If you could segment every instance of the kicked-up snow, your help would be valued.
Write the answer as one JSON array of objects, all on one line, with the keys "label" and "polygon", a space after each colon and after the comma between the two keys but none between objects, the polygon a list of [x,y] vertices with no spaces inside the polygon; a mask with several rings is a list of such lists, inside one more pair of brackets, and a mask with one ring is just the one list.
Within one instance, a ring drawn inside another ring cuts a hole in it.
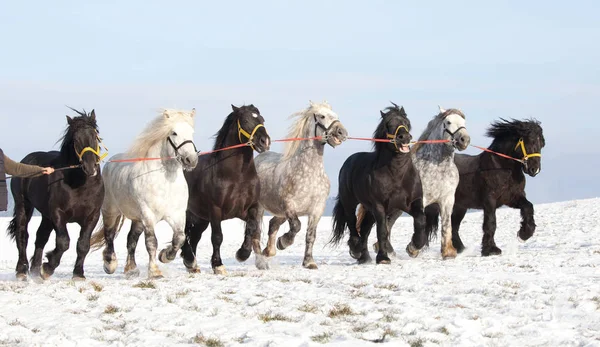
[{"label": "kicked-up snow", "polygon": [[[0,220],[0,345],[115,346],[154,346],[203,344],[209,346],[317,346],[321,344],[340,346],[361,346],[375,341],[400,346],[600,346],[600,198],[535,206],[537,231],[527,243],[519,243],[516,236],[520,221],[519,210],[498,209],[496,240],[503,252],[501,256],[482,258],[480,252],[482,213],[468,213],[460,230],[468,250],[453,260],[441,261],[439,239],[417,259],[410,259],[404,251],[412,233],[412,218],[401,218],[392,231],[392,242],[398,254],[391,265],[358,265],[349,255],[345,243],[334,249],[327,245],[331,230],[331,218],[323,218],[320,223],[314,253],[319,270],[302,269],[306,218],[294,245],[271,259],[271,270],[256,270],[252,258],[246,263],[238,263],[233,256],[243,239],[243,223],[237,220],[225,222],[222,256],[229,275],[215,276],[210,268],[210,230],[206,231],[198,249],[198,260],[204,273],[191,275],[187,273],[179,257],[171,264],[160,264],[166,278],[150,281],[146,279],[147,254],[142,238],[138,246],[137,257],[142,277],[127,280],[122,273],[126,255],[125,244],[129,223],[125,224],[115,244],[120,267],[115,275],[105,275],[100,250],[89,254],[85,266],[87,282],[71,282],[78,226],[69,224],[71,244],[54,276],[46,281],[16,282],[14,272],[17,256],[15,244],[4,235],[9,218]],[[170,240],[173,232],[162,222],[156,231],[162,249]],[[31,223],[28,255],[32,256],[35,231],[40,220],[35,216]],[[53,235],[45,251],[54,248]],[[376,239],[373,231],[370,244]]]}]

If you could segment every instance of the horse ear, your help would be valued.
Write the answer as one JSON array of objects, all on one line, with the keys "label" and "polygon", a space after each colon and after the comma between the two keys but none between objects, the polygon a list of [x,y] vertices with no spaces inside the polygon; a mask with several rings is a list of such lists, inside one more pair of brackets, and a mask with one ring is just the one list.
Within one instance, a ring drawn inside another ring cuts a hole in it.
[{"label": "horse ear", "polygon": [[440,113],[444,113],[447,111],[445,109],[438,105],[438,106]]},{"label": "horse ear", "polygon": [[403,107],[403,105],[400,109],[400,111],[403,111],[401,112],[406,113]]},{"label": "horse ear", "polygon": [[170,118],[170,116],[169,112],[165,109],[164,111],[163,109],[163,116],[166,118]]},{"label": "horse ear", "polygon": [[95,122],[96,120],[95,109],[93,109],[90,114],[90,116],[92,120],[93,121]]},{"label": "horse ear", "polygon": [[231,103],[232,110],[235,112],[239,110],[239,108],[235,106],[232,104]]},{"label": "horse ear", "polygon": [[190,117],[194,118],[192,117],[194,117],[196,113],[196,109],[194,107],[190,113]]},{"label": "horse ear", "polygon": [[385,115],[385,113],[384,112],[380,110],[381,117],[383,118]]},{"label": "horse ear", "polygon": [[313,104],[312,100],[309,100],[309,104],[312,108],[314,106],[314,102]]},{"label": "horse ear", "polygon": [[70,126],[71,125],[73,120],[70,116],[66,115],[67,122]]}]

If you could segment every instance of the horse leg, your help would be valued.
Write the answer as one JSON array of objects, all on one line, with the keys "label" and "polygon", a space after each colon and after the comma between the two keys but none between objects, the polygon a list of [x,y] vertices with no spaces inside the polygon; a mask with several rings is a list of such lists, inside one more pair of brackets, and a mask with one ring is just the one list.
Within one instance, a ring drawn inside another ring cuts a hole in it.
[{"label": "horse leg", "polygon": [[276,255],[276,239],[277,233],[281,225],[286,221],[286,217],[280,217],[274,216],[269,222],[268,238],[268,242],[266,247],[263,251],[263,255],[268,257],[272,257]]},{"label": "horse leg", "polygon": [[215,274],[226,275],[227,273],[226,269],[222,262],[220,254],[220,249],[223,239],[223,235],[221,227],[220,213],[216,219],[211,218],[211,241],[213,248],[213,253],[211,259],[211,265]]},{"label": "horse leg", "polygon": [[452,214],[451,218],[452,228],[452,241],[453,245],[457,250],[458,253],[462,253],[464,251],[465,247],[460,237],[459,233],[460,225],[466,214],[467,210],[459,207],[455,207]]},{"label": "horse leg", "polygon": [[410,243],[407,245],[406,250],[409,256],[413,257],[417,257],[427,242],[426,222],[426,218],[423,206],[423,199],[417,199],[411,203],[410,210],[409,214],[413,217],[413,226],[414,232]]},{"label": "horse leg", "polygon": [[14,213],[14,217],[9,228],[13,228],[18,252],[18,261],[16,267],[16,279],[23,281],[27,279],[27,274],[29,270],[29,263],[27,257],[27,248],[29,235],[28,232],[28,223],[33,213],[33,207],[28,203],[24,201],[20,203],[15,202]]},{"label": "horse leg", "polygon": [[376,222],[377,233],[377,237],[379,245],[379,249],[376,258],[376,264],[390,264],[391,262],[387,254],[387,252],[389,249],[388,245],[389,241],[389,233],[386,213],[382,206],[376,206],[373,212]]},{"label": "horse leg", "polygon": [[287,218],[290,228],[290,230],[283,235],[277,239],[277,247],[280,251],[285,249],[294,243],[295,237],[301,228],[301,223],[296,213],[288,213]]},{"label": "horse leg", "polygon": [[[388,216],[387,216],[388,238],[388,245],[390,249],[389,248],[388,255],[390,255],[396,258],[396,253],[391,243],[391,231],[393,226],[398,218],[402,215],[403,211],[399,211],[394,213]],[[379,247],[379,245],[377,241],[373,244],[374,251],[378,253]]]},{"label": "horse leg", "polygon": [[53,229],[53,225],[51,219],[42,216],[42,220],[40,225],[36,233],[35,248],[34,254],[31,260],[31,266],[30,271],[33,276],[40,277],[43,254],[43,250],[48,241],[50,236]]},{"label": "horse leg", "polygon": [[86,257],[89,252],[90,248],[90,241],[91,235],[100,217],[100,211],[98,210],[86,218],[86,219],[81,227],[80,234],[76,247],[77,256],[73,272],[73,280],[85,280],[84,271],[84,262]]},{"label": "horse leg", "polygon": [[135,257],[135,253],[137,245],[139,238],[144,230],[142,223],[134,221],[131,223],[131,227],[127,237],[127,246],[128,254],[127,259],[124,270],[126,277],[130,278],[139,276],[140,271],[137,267]]},{"label": "horse leg", "polygon": [[322,215],[310,215],[308,218],[308,223],[306,235],[305,256],[304,254],[303,267],[310,269],[317,269],[318,267],[313,258],[313,248],[316,237],[316,229],[320,219]]},{"label": "horse leg", "polygon": [[181,248],[186,240],[185,231],[185,224],[186,222],[185,213],[181,213],[181,215],[176,218],[168,218],[167,222],[171,227],[173,231],[173,235],[171,245],[164,249],[160,251],[159,256],[159,260],[163,263],[168,263],[174,260],[178,252]]},{"label": "horse leg", "polygon": [[124,218],[116,211],[112,211],[110,212],[106,210],[102,211],[103,219],[103,230],[105,243],[105,247],[102,253],[103,255],[103,268],[106,274],[113,274],[117,268],[118,264],[117,258],[114,249],[114,241],[121,218]]},{"label": "horse leg", "polygon": [[164,276],[156,264],[157,240],[155,234],[154,225],[147,221],[144,221],[144,229],[145,243],[147,251],[149,256],[148,273],[148,278],[153,279],[161,278]]},{"label": "horse leg", "polygon": [[[375,223],[375,219],[373,214],[369,211],[365,209],[360,226],[360,235],[358,235],[358,230],[356,229],[353,231],[349,224],[350,233],[351,237],[348,243],[350,247],[350,254],[353,258],[357,259],[359,264],[371,263],[372,259],[368,249],[368,239],[373,226]],[[353,238],[353,232],[355,236]]]},{"label": "horse leg", "polygon": [[190,273],[200,273],[200,268],[197,264],[196,255],[197,246],[203,233],[207,228],[210,222],[202,219],[195,221],[192,219],[191,215],[187,214],[185,231],[187,240],[182,247],[181,255],[183,259],[183,263]]},{"label": "horse leg", "polygon": [[496,246],[494,238],[495,233],[496,229],[496,206],[494,201],[486,200],[484,203],[484,211],[483,230],[484,234],[482,240],[482,248],[481,252],[482,256],[499,255],[502,253],[501,249]]},{"label": "horse leg", "polygon": [[47,279],[52,276],[55,270],[59,265],[63,254],[69,248],[70,240],[67,227],[67,220],[63,213],[58,211],[53,216],[52,220],[56,234],[56,246],[54,250],[49,252],[46,254],[47,262],[42,265],[41,270],[41,276],[43,279]]},{"label": "horse leg", "polygon": [[255,266],[259,269],[264,270],[269,268],[269,265],[262,254],[260,241],[261,239],[261,232],[262,216],[264,211],[259,204],[255,204],[248,209],[246,221],[245,240],[243,245],[236,253],[236,257],[240,262],[245,260],[249,257],[251,249],[255,255]]},{"label": "horse leg", "polygon": [[456,258],[457,252],[452,243],[452,235],[451,216],[454,203],[454,196],[445,200],[444,203],[440,203],[441,225],[442,223],[441,252],[443,260],[449,259]]},{"label": "horse leg", "polygon": [[534,234],[536,226],[534,219],[534,208],[532,203],[526,199],[525,195],[521,195],[513,204],[508,205],[511,207],[520,209],[521,217],[522,217],[520,230],[518,232],[518,237],[520,241],[524,242],[530,238]]}]

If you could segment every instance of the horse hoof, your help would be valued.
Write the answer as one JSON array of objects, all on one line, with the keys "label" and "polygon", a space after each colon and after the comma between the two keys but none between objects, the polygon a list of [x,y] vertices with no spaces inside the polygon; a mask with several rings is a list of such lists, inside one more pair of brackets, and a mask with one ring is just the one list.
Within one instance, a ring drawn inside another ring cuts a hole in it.
[{"label": "horse hoof", "polygon": [[151,279],[160,279],[164,278],[164,277],[161,271],[152,271],[154,272],[150,272],[148,278]]},{"label": "horse hoof", "polygon": [[218,266],[214,268],[213,269],[214,273],[218,275],[227,275],[227,273],[226,269],[224,265],[220,265],[222,266]]},{"label": "horse hoof", "polygon": [[442,251],[442,256],[443,260],[447,260],[456,258],[457,254],[457,253],[456,249],[452,248],[445,250]]},{"label": "horse hoof", "polygon": [[126,278],[130,279],[133,278],[138,277],[140,274],[140,270],[136,268],[132,269],[130,269],[125,271],[124,273]]},{"label": "horse hoof", "polygon": [[240,248],[236,253],[236,260],[239,262],[244,262],[250,257],[251,253],[251,251],[243,248]]},{"label": "horse hoof", "polygon": [[378,266],[379,264],[383,265],[387,265],[391,264],[391,260],[389,259],[385,259],[377,261]]},{"label": "horse hoof", "polygon": [[415,258],[419,255],[420,251],[413,246],[412,242],[407,245],[406,250],[407,253],[410,257]]},{"label": "horse hoof", "polygon": [[378,254],[376,258],[376,264],[391,264],[391,260],[389,259],[387,255],[380,255]]},{"label": "horse hoof", "polygon": [[175,256],[174,255],[171,259],[168,255],[168,253],[169,253],[167,249],[164,249],[159,252],[159,261],[161,261],[163,263],[168,263],[172,262],[175,258]]},{"label": "horse hoof", "polygon": [[83,275],[73,275],[72,278],[73,281],[78,282],[82,282],[86,281],[86,277]]},{"label": "horse hoof", "polygon": [[188,273],[201,273],[201,268],[197,266],[193,267],[191,267],[187,268]]},{"label": "horse hoof", "polygon": [[260,270],[266,270],[270,267],[268,262],[264,256],[261,256],[257,255],[256,258],[255,262],[255,266]]},{"label": "horse hoof", "polygon": [[27,281],[27,274],[25,273],[17,273],[16,276],[16,280],[19,281]]},{"label": "horse hoof", "polygon": [[369,254],[365,252],[365,254],[358,259],[358,264],[364,264],[371,263],[372,261],[372,259]]},{"label": "horse hoof", "polygon": [[49,269],[49,265],[46,263],[42,265],[40,273],[40,277],[45,280],[46,280],[51,277],[54,271]]},{"label": "horse hoof", "polygon": [[351,248],[349,251],[350,256],[354,259],[358,259],[361,258],[362,254],[362,252],[353,252],[353,251]]},{"label": "horse hoof", "polygon": [[286,242],[283,235],[277,239],[277,249],[281,250],[285,250],[291,243],[286,243]]},{"label": "horse hoof", "polygon": [[118,262],[115,260],[109,261],[111,262],[104,261],[103,270],[104,268],[105,273],[109,274],[113,274],[115,272],[118,265]]},{"label": "horse hoof", "polygon": [[311,270],[317,270],[318,268],[317,264],[313,262],[309,262],[311,263],[303,264],[303,268],[304,267]]},{"label": "horse hoof", "polygon": [[482,249],[482,256],[490,256],[501,255],[502,251],[502,250],[495,246],[491,246],[493,247],[490,247]]},{"label": "horse hoof", "polygon": [[275,249],[271,249],[267,247],[267,248],[264,249],[262,253],[264,257],[272,257],[276,255],[276,253]]}]

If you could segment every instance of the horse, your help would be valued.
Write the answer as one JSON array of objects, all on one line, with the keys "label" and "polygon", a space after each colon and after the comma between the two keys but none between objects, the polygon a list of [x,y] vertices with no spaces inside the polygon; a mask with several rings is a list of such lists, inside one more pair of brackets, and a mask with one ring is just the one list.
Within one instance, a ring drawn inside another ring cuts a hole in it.
[{"label": "horse", "polygon": [[[485,134],[493,140],[487,151],[475,156],[459,154],[454,159],[460,175],[460,181],[455,194],[455,202],[451,218],[452,226],[452,243],[460,254],[465,248],[459,234],[460,225],[468,209],[483,209],[484,217],[483,221],[482,256],[500,255],[502,251],[496,245],[494,238],[496,227],[495,210],[505,205],[520,210],[522,220],[517,236],[523,242],[529,239],[535,232],[534,210],[533,205],[526,197],[525,190],[526,181],[525,173],[534,178],[541,170],[541,150],[546,145],[540,122],[533,120],[508,120],[502,119],[491,124]],[[432,205],[425,209],[428,234],[433,236],[437,233],[439,208]]]},{"label": "horse", "polygon": [[260,154],[254,159],[260,182],[260,206],[258,214],[262,220],[265,210],[274,215],[269,224],[269,238],[267,246],[262,253],[269,258],[276,254],[275,239],[280,226],[287,220],[291,229],[277,240],[277,249],[283,250],[292,244],[301,226],[298,216],[308,216],[305,251],[303,266],[310,269],[317,269],[312,253],[316,235],[316,227],[324,211],[330,188],[330,182],[324,168],[323,156],[326,143],[334,148],[347,139],[347,132],[338,116],[327,102],[317,103],[310,102],[307,108],[291,115],[290,119],[297,119],[290,129],[288,138],[307,138],[311,140],[288,142],[283,154],[269,151]]},{"label": "horse", "polygon": [[212,153],[201,156],[195,169],[185,173],[190,196],[187,209],[185,230],[187,241],[182,248],[181,255],[185,266],[190,273],[200,272],[195,253],[203,232],[210,225],[213,250],[211,264],[215,274],[227,274],[226,269],[221,260],[220,249],[223,238],[221,221],[236,218],[244,220],[246,224],[246,233],[242,247],[235,253],[238,261],[247,261],[253,249],[256,255],[256,267],[261,268],[267,267],[260,253],[260,242],[253,242],[253,236],[260,229],[258,216],[260,189],[260,184],[254,163],[253,150],[262,153],[270,148],[270,138],[264,126],[264,119],[257,108],[252,104],[239,107],[231,105],[232,111],[226,118],[217,134]]},{"label": "horse", "polygon": [[[388,235],[396,218],[390,218],[407,211],[414,219],[414,227],[413,244],[422,246],[426,243],[425,216],[423,212],[423,192],[420,178],[410,155],[409,144],[412,138],[410,134],[411,124],[404,109],[393,103],[393,107],[385,108],[386,112],[380,111],[381,119],[373,135],[375,139],[388,140],[374,142],[374,151],[354,153],[344,163],[339,174],[339,191],[333,211],[333,233],[330,243],[339,244],[343,237],[347,226],[350,231],[350,238],[348,242],[351,256],[363,264],[371,261],[367,244],[372,225],[377,222],[378,251],[376,259],[377,264],[390,264],[388,253],[392,251]],[[366,211],[358,232],[357,224],[356,208],[360,203]]]},{"label": "horse", "polygon": [[157,246],[154,226],[162,220],[166,221],[173,230],[172,244],[160,252],[159,257],[162,262],[172,261],[184,242],[185,213],[188,199],[188,188],[183,171],[193,169],[199,160],[193,139],[195,110],[187,111],[183,110],[163,109],[137,137],[127,152],[118,154],[110,158],[104,169],[104,179],[107,192],[102,208],[102,224],[91,238],[95,250],[105,245],[103,252],[104,271],[109,274],[115,273],[118,263],[114,248],[114,240],[122,226],[125,217],[133,221],[127,243],[128,255],[124,271],[127,277],[139,276],[135,258],[135,251],[140,234],[144,232],[146,247],[149,255],[148,278],[160,278],[164,276],[155,261]]},{"label": "horse", "polygon": [[[457,252],[452,243],[451,236],[451,215],[454,202],[454,194],[459,182],[459,173],[454,161],[454,149],[461,151],[466,149],[470,143],[470,137],[466,129],[466,119],[464,113],[457,109],[444,109],[439,106],[439,113],[430,121],[417,142],[411,149],[412,159],[421,180],[423,192],[423,206],[426,207],[432,204],[436,203],[441,207],[442,227],[441,254],[443,259],[451,259],[456,257]],[[412,241],[406,246],[406,251],[412,258],[417,257],[424,247],[420,243],[416,244]],[[359,216],[358,221],[362,221],[366,216],[364,208],[359,208]],[[389,223],[393,225],[401,213],[390,217]],[[422,236],[413,234],[413,239],[421,240]],[[390,243],[388,253],[394,253]],[[441,140],[446,142],[436,143]]]},{"label": "horse", "polygon": [[[99,164],[104,155],[100,154],[100,140],[95,111],[88,112],[71,109],[79,115],[73,118],[66,116],[68,125],[63,136],[60,151],[34,152],[27,155],[21,162],[41,166],[51,166],[57,169],[53,174],[30,178],[12,178],[11,189],[14,199],[14,216],[8,227],[8,233],[16,242],[19,255],[16,270],[17,280],[26,280],[29,267],[26,251],[29,236],[27,226],[32,216],[34,208],[40,212],[42,219],[36,234],[34,255],[31,259],[31,276],[48,279],[59,265],[63,254],[69,248],[70,240],[66,223],[78,223],[81,228],[76,248],[77,256],[72,276],[73,280],[85,280],[84,271],[84,262],[90,248],[90,236],[100,217],[100,210],[105,193]],[[46,254],[47,260],[42,266],[43,251],[52,231],[56,230],[56,248]]]}]

